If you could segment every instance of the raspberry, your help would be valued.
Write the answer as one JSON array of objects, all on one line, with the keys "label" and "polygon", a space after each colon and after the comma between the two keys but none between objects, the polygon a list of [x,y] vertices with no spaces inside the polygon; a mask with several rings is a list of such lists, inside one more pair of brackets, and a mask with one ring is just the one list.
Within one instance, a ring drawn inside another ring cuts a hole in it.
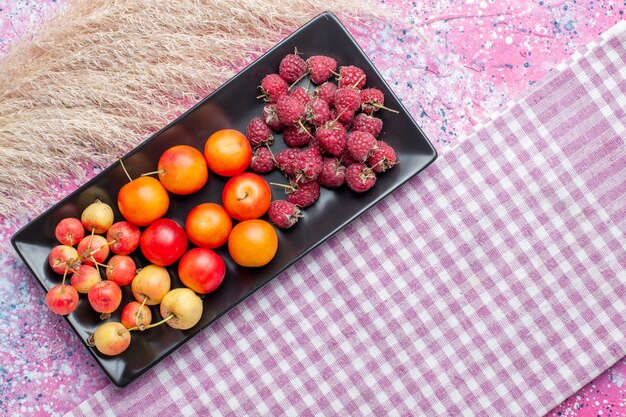
[{"label": "raspberry", "polygon": [[284,128],[283,124],[278,117],[277,110],[277,106],[274,102],[269,104],[265,105],[263,112],[263,118],[266,124],[276,133],[281,132]]},{"label": "raspberry", "polygon": [[276,200],[271,202],[268,212],[269,219],[277,227],[285,229],[292,227],[298,221],[300,217],[303,217],[299,208],[294,204],[285,200]]},{"label": "raspberry", "polygon": [[361,99],[358,91],[351,87],[343,87],[336,90],[334,98],[334,105],[337,110],[346,110],[355,112],[361,104]]},{"label": "raspberry", "polygon": [[316,127],[318,127],[325,123],[329,120],[331,116],[330,109],[326,101],[316,98],[309,102],[305,108],[305,117],[307,121]]},{"label": "raspberry", "polygon": [[300,79],[307,71],[307,64],[301,57],[296,54],[289,54],[284,57],[281,61],[279,65],[279,74],[285,81],[289,83],[293,83]]},{"label": "raspberry", "polygon": [[274,170],[276,163],[273,155],[271,151],[268,147],[258,147],[254,152],[251,160],[250,167],[254,172],[261,173],[268,173]]},{"label": "raspberry", "polygon": [[388,108],[384,106],[384,95],[382,91],[378,89],[374,88],[367,88],[360,91],[360,106],[363,112],[370,115],[380,109],[384,109],[396,113],[399,111]]},{"label": "raspberry", "polygon": [[360,131],[367,132],[371,134],[375,137],[379,135],[382,129],[383,125],[382,120],[376,117],[363,113],[358,113],[354,118],[352,122],[352,130],[356,131]]},{"label": "raspberry", "polygon": [[337,66],[336,60],[326,56],[318,55],[310,57],[307,61],[308,69],[310,78],[313,83],[319,84],[327,81],[336,70]]},{"label": "raspberry", "polygon": [[298,87],[290,92],[290,96],[295,98],[303,104],[305,105],[310,102],[312,98],[308,91],[308,90],[303,87]]},{"label": "raspberry", "polygon": [[351,156],[350,152],[346,149],[339,158],[340,162],[346,167],[354,163],[355,163],[359,162],[357,161]]},{"label": "raspberry", "polygon": [[347,149],[352,157],[359,162],[364,162],[376,147],[377,142],[374,136],[367,132],[353,131],[349,136],[347,142]]},{"label": "raspberry", "polygon": [[346,169],[340,162],[337,158],[324,158],[322,165],[322,170],[318,176],[318,180],[321,186],[328,188],[336,188],[340,186],[344,183],[345,177],[345,173]]},{"label": "raspberry", "polygon": [[311,138],[311,134],[302,126],[289,126],[284,129],[283,135],[283,139],[286,144],[291,147],[300,147],[308,144]]},{"label": "raspberry", "polygon": [[322,155],[325,151],[321,145],[319,139],[315,136],[310,139],[308,146],[311,149],[315,149]]},{"label": "raspberry", "polygon": [[286,148],[279,152],[275,157],[277,166],[286,176],[292,177],[295,175],[294,168],[294,162],[296,157],[302,150],[298,148]]},{"label": "raspberry", "polygon": [[331,111],[331,119],[336,120],[340,123],[345,127],[348,128],[352,121],[355,114],[355,111],[350,111],[346,109],[340,110],[333,108]]},{"label": "raspberry", "polygon": [[355,66],[341,66],[338,81],[339,87],[346,87],[351,86],[360,89],[365,85],[366,81],[366,76],[363,70]]},{"label": "raspberry", "polygon": [[301,120],[304,115],[304,105],[298,100],[294,98],[287,95],[284,95],[279,98],[277,102],[277,113],[280,121],[287,126],[291,126],[297,124]]},{"label": "raspberry", "polygon": [[288,84],[277,74],[270,74],[265,76],[261,82],[261,86],[260,86],[262,93],[258,98],[262,98],[266,101],[271,102],[277,102],[278,98],[288,93]]},{"label": "raspberry", "polygon": [[346,170],[345,177],[345,182],[352,191],[359,193],[364,192],[373,187],[376,181],[376,175],[371,168],[362,163],[350,164]]},{"label": "raspberry", "polygon": [[246,136],[252,147],[256,147],[264,144],[271,145],[273,142],[273,132],[261,118],[255,118],[251,120],[246,129]]},{"label": "raspberry", "polygon": [[315,149],[308,148],[296,155],[293,165],[294,169],[295,178],[298,183],[304,183],[312,181],[316,179],[321,171],[322,167],[322,158],[319,152]]},{"label": "raspberry", "polygon": [[316,131],[316,138],[318,139],[321,146],[325,151],[335,156],[341,155],[345,151],[347,137],[345,127],[340,123],[335,121],[331,121],[318,128]]},{"label": "raspberry", "polygon": [[398,163],[397,158],[395,151],[391,146],[386,143],[382,141],[377,141],[377,149],[375,149],[369,157],[367,162],[374,172],[384,172],[396,165]]},{"label": "raspberry", "polygon": [[320,197],[320,184],[316,181],[311,181],[306,183],[300,184],[292,181],[287,191],[288,196],[286,200],[302,208],[312,205]]},{"label": "raspberry", "polygon": [[334,106],[334,96],[337,89],[336,85],[330,82],[325,82],[316,88],[314,94],[319,98],[327,102],[329,106]]}]

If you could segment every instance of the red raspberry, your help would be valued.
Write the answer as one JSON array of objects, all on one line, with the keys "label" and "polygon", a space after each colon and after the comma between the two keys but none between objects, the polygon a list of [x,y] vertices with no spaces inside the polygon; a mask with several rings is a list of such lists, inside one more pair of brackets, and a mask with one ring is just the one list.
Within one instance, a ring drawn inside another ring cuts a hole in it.
[{"label": "red raspberry", "polygon": [[274,102],[269,104],[265,105],[263,112],[263,118],[266,124],[276,133],[281,132],[284,128],[283,124],[278,117],[277,110],[277,106]]},{"label": "red raspberry", "polygon": [[355,66],[341,66],[338,81],[339,87],[346,87],[351,86],[360,89],[365,85],[366,81],[366,76],[363,70]]},{"label": "red raspberry", "polygon": [[312,205],[320,197],[320,184],[316,180],[301,184],[292,181],[287,191],[288,196],[286,200],[302,208]]},{"label": "red raspberry", "polygon": [[322,147],[320,143],[318,138],[314,136],[314,137],[310,139],[308,146],[311,149],[315,149],[322,155],[325,151]]},{"label": "red raspberry", "polygon": [[302,126],[289,126],[284,129],[283,135],[283,139],[286,144],[291,147],[300,147],[308,144],[311,138],[311,133],[307,129]]},{"label": "red raspberry", "polygon": [[277,153],[275,157],[277,166],[286,176],[292,177],[295,175],[294,166],[294,162],[296,157],[302,150],[298,148],[287,148]]},{"label": "red raspberry", "polygon": [[264,144],[271,145],[274,139],[272,130],[266,124],[263,119],[259,118],[255,118],[251,120],[246,129],[246,136],[252,147],[256,147]]},{"label": "red raspberry", "polygon": [[312,181],[316,179],[321,171],[322,167],[322,158],[319,152],[315,149],[308,148],[296,156],[293,164],[294,168],[295,179],[299,183],[304,183]]},{"label": "red raspberry", "polygon": [[300,79],[307,71],[307,64],[301,57],[296,54],[289,54],[284,57],[281,61],[279,65],[279,74],[285,81],[289,83],[293,83]]},{"label": "red raspberry", "polygon": [[353,119],[355,112],[344,109],[340,111],[334,108],[331,111],[331,119],[336,120],[340,123],[346,128],[349,127]]},{"label": "red raspberry", "polygon": [[334,96],[337,89],[336,85],[330,82],[326,82],[320,85],[321,86],[316,87],[314,95],[323,100],[327,102],[329,106],[334,106]]},{"label": "red raspberry", "polygon": [[351,87],[343,87],[336,90],[334,98],[334,105],[337,110],[346,110],[355,112],[361,104],[361,99],[358,91]]},{"label": "red raspberry", "polygon": [[318,176],[318,180],[321,186],[328,188],[336,188],[340,186],[344,183],[345,177],[345,173],[346,169],[340,162],[337,158],[324,158],[322,165],[322,170]]},{"label": "red raspberry", "polygon": [[296,124],[303,118],[304,114],[304,105],[298,100],[294,98],[287,95],[284,95],[279,98],[277,102],[277,113],[280,121],[287,126],[291,126]]},{"label": "red raspberry", "polygon": [[350,152],[346,149],[339,158],[340,162],[346,167],[354,163],[355,163],[359,162],[357,161],[351,156]]},{"label": "red raspberry", "polygon": [[250,167],[254,172],[261,173],[268,173],[274,170],[276,165],[276,162],[273,155],[271,151],[268,147],[263,146],[256,149],[253,153],[252,159],[251,160]]},{"label": "red raspberry", "polygon": [[335,156],[341,155],[344,151],[346,147],[347,134],[345,128],[341,123],[335,121],[331,121],[316,129],[316,136],[322,148],[325,151]]},{"label": "red raspberry", "polygon": [[265,76],[261,82],[261,86],[260,86],[262,93],[258,98],[262,98],[266,101],[271,102],[277,102],[278,98],[288,93],[288,84],[277,74],[270,74]]},{"label": "red raspberry", "polygon": [[324,82],[328,80],[337,69],[337,63],[335,59],[325,56],[319,55],[308,58],[307,62],[309,74],[310,78],[313,83],[319,84]]},{"label": "red raspberry", "polygon": [[298,87],[290,92],[290,96],[295,98],[303,104],[305,105],[310,102],[312,98],[308,91],[308,90],[303,87]]},{"label": "red raspberry", "polygon": [[383,124],[382,120],[376,117],[363,113],[359,113],[353,119],[351,128],[355,131],[360,131],[367,132],[371,134],[376,137],[380,134]]},{"label": "red raspberry", "polygon": [[280,228],[285,229],[292,227],[296,223],[298,222],[299,218],[303,216],[300,209],[294,204],[285,200],[276,200],[271,202],[268,212],[269,219],[274,225]]},{"label": "red raspberry", "polygon": [[326,101],[316,98],[309,102],[305,108],[305,117],[307,121],[316,127],[318,127],[325,123],[329,120],[331,116],[330,109]]},{"label": "red raspberry", "polygon": [[373,187],[376,182],[376,175],[371,168],[362,163],[351,164],[346,170],[345,182],[352,191],[359,193],[364,192]]},{"label": "red raspberry", "polygon": [[367,88],[360,91],[360,99],[361,103],[360,106],[363,112],[367,114],[371,114],[382,108],[383,109],[396,113],[399,111],[388,108],[384,106],[384,95],[382,91],[378,89],[374,88]]},{"label": "red raspberry", "polygon": [[368,158],[367,162],[374,172],[384,172],[390,169],[398,163],[397,158],[395,151],[391,146],[386,143],[382,141],[377,141],[377,147]]},{"label": "red raspberry", "polygon": [[376,138],[372,135],[370,133],[358,131],[354,131],[350,133],[347,142],[347,149],[352,157],[359,162],[364,162],[368,157],[372,151],[376,148],[377,142]]}]

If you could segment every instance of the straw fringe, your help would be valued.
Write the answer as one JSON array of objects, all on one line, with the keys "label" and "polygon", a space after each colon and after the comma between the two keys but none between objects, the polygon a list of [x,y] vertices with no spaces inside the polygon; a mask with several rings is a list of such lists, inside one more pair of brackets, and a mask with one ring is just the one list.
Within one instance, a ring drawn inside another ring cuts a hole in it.
[{"label": "straw fringe", "polygon": [[329,8],[347,19],[356,20],[391,14],[366,5],[355,6],[354,0],[340,0],[327,3],[311,0],[242,0],[235,2],[212,0],[181,0],[174,2],[151,0],[76,0],[70,3],[66,12],[49,22],[34,40],[19,42],[0,63],[0,215],[6,216],[19,205],[21,213],[32,214],[61,197],[46,193],[54,183],[63,183],[73,176],[81,182],[86,181],[85,163],[102,168],[107,166],[234,74],[235,70],[248,62],[316,14]]}]

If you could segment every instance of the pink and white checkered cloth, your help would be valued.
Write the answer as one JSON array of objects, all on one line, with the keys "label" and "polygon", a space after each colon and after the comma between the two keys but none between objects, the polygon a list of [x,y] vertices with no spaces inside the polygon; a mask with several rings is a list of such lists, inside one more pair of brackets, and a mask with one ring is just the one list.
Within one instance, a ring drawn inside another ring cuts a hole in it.
[{"label": "pink and white checkered cloth", "polygon": [[625,248],[626,210],[626,23],[622,22],[599,41],[561,66],[525,98],[485,124],[425,171],[320,247],[125,389],[109,386],[67,415],[186,415],[253,415],[540,416],[626,354],[626,252]]}]

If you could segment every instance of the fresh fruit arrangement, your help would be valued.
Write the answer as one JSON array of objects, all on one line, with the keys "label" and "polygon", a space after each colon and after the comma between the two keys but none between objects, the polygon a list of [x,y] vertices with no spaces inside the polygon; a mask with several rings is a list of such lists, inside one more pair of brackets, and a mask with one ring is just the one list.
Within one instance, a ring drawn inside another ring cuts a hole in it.
[{"label": "fresh fruit arrangement", "polygon": [[[394,149],[378,138],[382,133],[383,121],[373,115],[380,109],[386,109],[382,91],[366,87],[366,75],[360,68],[348,65],[339,68],[335,59],[325,56],[312,56],[305,60],[296,52],[282,58],[277,73],[265,76],[261,81],[259,98],[266,102],[261,116],[251,120],[244,133],[229,129],[216,131],[208,137],[202,150],[186,145],[175,144],[161,154],[154,171],[133,179],[120,161],[129,181],[117,191],[117,208],[124,219],[116,219],[112,206],[97,200],[84,208],[80,218],[64,218],[56,224],[55,235],[59,244],[51,249],[48,260],[50,268],[63,279],[46,294],[46,304],[55,314],[70,315],[81,302],[87,302],[103,322],[91,336],[89,342],[103,355],[118,355],[130,347],[133,332],[141,332],[160,325],[182,330],[190,329],[201,320],[203,309],[202,296],[217,290],[226,278],[227,265],[216,249],[224,247],[234,263],[242,267],[262,267],[273,260],[278,250],[279,238],[274,228],[289,229],[304,215],[302,209],[315,203],[320,198],[321,188],[333,189],[345,185],[358,194],[375,186],[377,175],[394,167],[398,162]],[[167,217],[171,195],[180,196],[201,192],[213,174],[229,178],[221,190],[221,204],[207,201],[190,209],[183,225]],[[277,169],[288,178],[287,184],[269,183],[261,176]],[[287,198],[272,201],[270,184],[283,188]],[[274,136],[280,132],[286,148],[274,154],[271,147],[281,143]],[[123,304],[123,287],[129,288],[133,300]],[[108,321],[116,311],[121,311],[118,321]],[[152,322],[155,314],[160,314],[160,321]],[[141,266],[136,259],[145,259],[147,263]],[[299,86],[306,76],[308,86]],[[318,85],[311,91],[311,82]]]},{"label": "fresh fruit arrangement", "polygon": [[[262,266],[271,261],[277,251],[278,239],[272,225],[257,218],[264,215],[270,206],[271,196],[268,183],[256,174],[246,171],[253,155],[248,140],[242,133],[229,129],[217,131],[207,139],[203,153],[188,145],[176,145],[163,152],[157,164],[157,171],[147,173],[133,180],[122,163],[129,180],[118,192],[118,208],[125,220],[115,222],[113,208],[102,201],[95,201],[84,209],[80,218],[64,218],[55,226],[55,235],[60,244],[51,249],[48,260],[51,269],[62,277],[61,284],[55,286],[46,294],[46,305],[56,314],[67,315],[76,309],[80,301],[79,294],[85,294],[89,305],[105,321],[122,306],[122,287],[129,286],[134,299],[122,307],[119,321],[108,321],[101,324],[88,340],[100,353],[110,356],[124,352],[132,344],[131,332],[142,331],[164,324],[176,329],[185,330],[194,327],[202,318],[203,302],[199,295],[211,293],[220,286],[226,276],[226,264],[220,255],[212,250],[226,244],[234,261],[243,266]],[[202,189],[209,179],[209,169],[218,175],[231,176],[223,190],[222,205],[209,202],[198,205],[188,213],[184,228],[175,221],[164,217],[170,205],[169,193],[180,195],[192,194]],[[184,287],[173,288],[173,281],[166,267],[177,263],[178,278]],[[137,266],[132,255],[140,252],[150,264]],[[153,324],[151,306],[157,306],[163,320]],[[231,233],[234,221],[238,221],[236,233]],[[189,241],[198,247],[189,249]]]},{"label": "fresh fruit arrangement", "polygon": [[[394,167],[398,162],[396,152],[388,143],[378,139],[383,130],[383,121],[374,115],[379,109],[397,112],[384,106],[384,94],[378,88],[366,88],[366,74],[361,68],[351,65],[339,66],[334,58],[320,55],[312,56],[304,60],[296,49],[293,54],[286,55],[280,62],[277,74],[266,75],[261,81],[259,98],[267,102],[260,117],[253,118],[247,126],[246,136],[253,150],[250,169],[263,175],[277,168],[288,178],[288,184],[271,184],[283,188],[287,195],[286,199],[273,202],[269,211],[269,217],[273,224],[280,228],[291,228],[303,214],[301,209],[315,203],[320,195],[320,186],[331,190],[345,185],[354,192],[361,193],[371,189],[376,183],[377,175]],[[271,151],[275,133],[282,133],[283,142],[288,147],[275,154]],[[306,87],[296,86],[307,77],[309,81]],[[316,85],[311,92],[311,83]]]}]

